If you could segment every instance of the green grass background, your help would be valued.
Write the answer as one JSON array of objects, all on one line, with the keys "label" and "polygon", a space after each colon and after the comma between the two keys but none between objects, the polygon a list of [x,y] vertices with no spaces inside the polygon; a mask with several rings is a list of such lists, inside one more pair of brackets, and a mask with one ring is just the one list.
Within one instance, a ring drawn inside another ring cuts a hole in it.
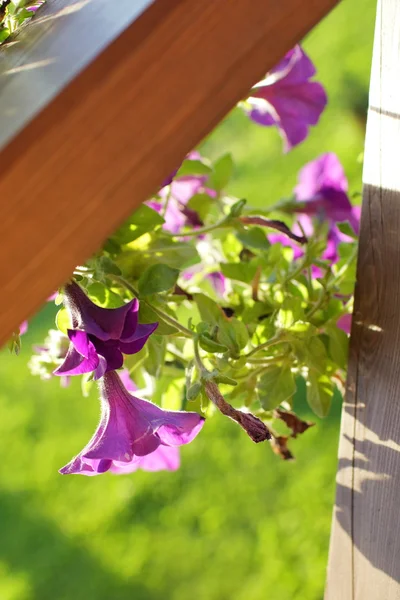
[{"label": "green grass background", "polygon": [[[20,358],[1,353],[0,363],[0,600],[322,600],[334,490],[340,406],[336,402],[330,416],[292,445],[298,460],[285,464],[272,455],[268,445],[253,445],[235,425],[218,416],[207,422],[197,441],[182,450],[182,467],[177,473],[138,473],[131,476],[63,477],[56,471],[86,444],[98,421],[97,397],[82,398],[78,380],[67,389],[60,389],[58,380],[43,382],[30,376],[26,366],[31,345],[41,340],[54,317],[54,309],[50,305],[31,323]],[[318,77],[327,87],[331,104],[306,142],[285,156],[277,130],[252,126],[239,111],[234,111],[206,141],[205,150],[212,156],[232,151],[238,167],[231,191],[257,205],[265,205],[291,192],[299,167],[323,151],[336,151],[346,168],[352,191],[361,190],[361,165],[357,158],[363,150],[364,122],[372,46],[375,2],[346,0],[309,35],[304,45],[318,68]],[[297,403],[300,413],[308,415],[299,393]]]}]

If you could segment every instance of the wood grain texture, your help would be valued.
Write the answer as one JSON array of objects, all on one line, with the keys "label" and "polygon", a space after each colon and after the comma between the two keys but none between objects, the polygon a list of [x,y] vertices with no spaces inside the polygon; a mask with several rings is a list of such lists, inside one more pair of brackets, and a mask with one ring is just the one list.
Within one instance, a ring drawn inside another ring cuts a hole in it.
[{"label": "wood grain texture", "polygon": [[[4,342],[18,323],[36,310],[52,290],[65,281],[76,265],[88,258],[128,215],[157,189],[160,183],[256,82],[336,4],[337,0],[303,0],[212,0],[201,2],[190,0],[157,0],[105,48],[100,34],[98,56],[75,77],[0,153],[0,189],[2,201],[0,279],[3,285],[0,300],[0,343]],[[50,29],[39,53],[35,53],[34,60],[44,72],[53,57],[65,57],[84,35],[83,24],[77,23],[84,10],[73,12],[74,25],[70,27],[69,14],[62,18],[62,28],[68,28],[68,35],[57,35],[57,29]],[[29,27],[18,37],[21,68],[30,62]],[[23,86],[15,83],[16,103]],[[85,0],[85,6],[96,5],[101,0]],[[26,76],[27,71],[21,70],[15,76]],[[85,28],[93,27],[86,19]],[[27,53],[20,52],[26,43]]]},{"label": "wood grain texture", "polygon": [[363,203],[355,307],[351,337],[349,369],[346,400],[343,411],[338,470],[336,503],[333,520],[325,600],[400,600],[400,309],[400,176],[399,159],[400,137],[400,5],[398,0],[378,0],[365,155]]}]

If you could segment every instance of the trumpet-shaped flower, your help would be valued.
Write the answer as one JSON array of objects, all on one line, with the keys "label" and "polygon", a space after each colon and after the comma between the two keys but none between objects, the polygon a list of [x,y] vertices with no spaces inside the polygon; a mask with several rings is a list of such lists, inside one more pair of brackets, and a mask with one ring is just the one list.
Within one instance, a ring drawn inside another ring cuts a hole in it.
[{"label": "trumpet-shaped flower", "polygon": [[179,466],[178,446],[191,442],[198,434],[205,421],[198,413],[179,411],[166,411],[150,402],[135,397],[127,391],[116,372],[108,372],[99,382],[101,397],[101,419],[95,434],[84,449],[64,467],[59,471],[63,474],[74,474],[95,475],[108,471],[116,473],[127,473],[140,469],[152,471],[165,469],[174,470]]},{"label": "trumpet-shaped flower", "polygon": [[77,284],[73,282],[65,285],[65,304],[70,314],[72,326],[67,332],[70,341],[70,345],[64,361],[54,372],[55,376],[78,375],[94,371],[94,379],[98,379],[111,370],[119,369],[123,364],[123,354],[135,354],[141,350],[149,337],[157,327],[159,323],[143,324],[138,323],[139,302],[135,299],[118,308],[103,308],[94,304]]},{"label": "trumpet-shaped flower", "polygon": [[255,86],[251,91],[245,104],[247,112],[252,120],[262,126],[278,126],[285,143],[285,151],[289,150],[303,141],[307,137],[310,125],[316,125],[327,103],[327,97],[322,84],[310,80],[317,73],[314,65],[300,46],[296,46],[267,74],[266,78]]}]

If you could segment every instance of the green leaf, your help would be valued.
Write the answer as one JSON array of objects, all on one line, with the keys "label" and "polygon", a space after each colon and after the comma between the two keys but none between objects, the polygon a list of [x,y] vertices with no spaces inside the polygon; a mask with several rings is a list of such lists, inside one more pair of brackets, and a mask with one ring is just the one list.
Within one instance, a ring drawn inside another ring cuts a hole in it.
[{"label": "green leaf", "polygon": [[98,305],[104,308],[116,308],[122,306],[123,304],[122,298],[107,287],[103,284],[99,282],[95,282],[90,285],[87,289],[88,295],[93,302]]},{"label": "green leaf", "polygon": [[303,298],[297,297],[285,297],[281,306],[277,314],[276,323],[276,327],[283,329],[289,329],[293,327],[297,321],[301,321],[304,320],[304,311],[302,307]]},{"label": "green leaf", "polygon": [[271,245],[266,236],[265,231],[259,227],[252,227],[250,228],[241,230],[236,232],[236,236],[241,243],[246,247],[251,249],[262,250],[269,250]]},{"label": "green leaf", "polygon": [[202,349],[208,352],[213,353],[224,353],[229,349],[224,345],[222,345],[214,341],[211,337],[206,334],[201,334],[199,337],[199,344]]},{"label": "green leaf", "polygon": [[72,325],[69,313],[66,308],[61,308],[58,312],[55,319],[56,325],[59,330],[66,335],[67,335],[67,330],[71,328]]},{"label": "green leaf", "polygon": [[217,338],[218,342],[230,349],[232,353],[236,355],[247,345],[249,338],[248,331],[244,323],[235,318],[219,320]]},{"label": "green leaf", "polygon": [[259,264],[257,260],[253,260],[249,262],[229,263],[220,263],[220,267],[222,272],[224,276],[230,279],[241,281],[245,283],[251,283],[256,273]]},{"label": "green leaf", "polygon": [[187,389],[186,393],[186,397],[188,401],[193,401],[197,399],[197,398],[200,394],[202,390],[202,384],[199,382],[195,382]]},{"label": "green leaf", "polygon": [[102,271],[106,274],[108,274],[121,275],[121,271],[114,261],[112,260],[107,256],[102,256],[99,261],[99,266]]},{"label": "green leaf", "polygon": [[161,320],[159,316],[144,302],[141,301],[139,311],[139,322],[144,324],[158,322],[159,324],[156,331],[158,336],[162,336],[175,334],[178,330],[174,327],[167,323]]},{"label": "green leaf", "polygon": [[342,233],[356,240],[359,238],[348,221],[344,221],[346,222],[342,222],[336,223],[336,224],[338,228],[341,232]]},{"label": "green leaf", "polygon": [[207,296],[203,294],[199,293],[200,294],[194,294],[193,297],[198,307],[202,321],[209,323],[213,325],[219,325],[220,318],[223,318],[223,312],[216,302]]},{"label": "green leaf", "polygon": [[215,376],[214,379],[216,382],[216,383],[228,385],[233,386],[237,386],[237,381],[223,374],[219,374]]},{"label": "green leaf", "polygon": [[321,374],[314,370],[310,370],[309,373],[307,383],[307,401],[310,407],[317,416],[324,417],[329,413],[330,408],[335,386],[329,376]]},{"label": "green leaf", "polygon": [[153,265],[146,269],[139,279],[138,284],[139,293],[143,296],[146,296],[170,290],[175,286],[179,275],[179,270],[162,263]]},{"label": "green leaf", "polygon": [[161,225],[165,222],[164,218],[155,210],[143,203],[135,212],[117,231],[111,238],[116,242],[122,244],[127,244],[135,240],[147,232],[152,232],[156,226]]},{"label": "green leaf", "polygon": [[304,345],[306,350],[306,364],[313,369],[319,373],[324,374],[326,370],[327,364],[327,353],[326,348],[322,340],[317,336],[315,336],[310,339],[308,339]]},{"label": "green leaf", "polygon": [[161,371],[164,364],[166,349],[166,341],[165,336],[158,335],[152,334],[149,338],[146,344],[148,352],[148,356],[144,362],[144,367],[149,374],[157,378],[160,376]]},{"label": "green leaf", "polygon": [[198,193],[191,197],[187,204],[188,208],[194,210],[199,216],[202,221],[204,221],[208,215],[210,211],[210,209],[215,203],[214,199],[209,196],[208,194],[204,193]]},{"label": "green leaf", "polygon": [[325,329],[328,339],[328,350],[332,360],[341,368],[346,370],[348,362],[348,357],[349,339],[347,334],[336,326],[333,326]]},{"label": "green leaf", "polygon": [[237,201],[231,206],[229,214],[233,217],[238,217],[242,214],[243,210],[247,203],[247,199],[241,199]]},{"label": "green leaf", "polygon": [[212,168],[200,160],[195,160],[187,159],[183,161],[183,162],[176,175],[175,179],[180,179],[178,178],[196,175],[204,176],[212,174]]},{"label": "green leaf", "polygon": [[130,279],[137,279],[147,267],[153,264],[163,263],[168,265],[172,268],[184,269],[200,262],[200,257],[194,244],[183,242],[175,242],[169,238],[162,236],[159,232],[158,236],[152,235],[148,241],[147,239],[145,244],[132,247],[122,253],[118,257],[117,263],[124,275]]},{"label": "green leaf", "polygon": [[222,156],[214,162],[213,167],[213,171],[209,180],[209,186],[218,191],[224,189],[229,182],[231,178],[233,173],[233,169],[234,165],[232,155],[228,153]]},{"label": "green leaf", "polygon": [[257,390],[261,405],[266,410],[272,410],[284,402],[290,400],[296,391],[296,385],[294,377],[289,366],[285,365],[282,366],[272,365],[260,379],[257,384]]}]

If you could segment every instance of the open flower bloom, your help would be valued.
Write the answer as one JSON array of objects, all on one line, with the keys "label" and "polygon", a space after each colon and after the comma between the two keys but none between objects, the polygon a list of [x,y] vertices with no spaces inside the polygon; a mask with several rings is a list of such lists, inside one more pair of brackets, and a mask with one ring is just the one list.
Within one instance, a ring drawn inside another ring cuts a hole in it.
[{"label": "open flower bloom", "polygon": [[68,330],[70,345],[64,361],[54,372],[55,375],[66,376],[94,372],[94,379],[98,379],[111,370],[119,369],[123,364],[123,354],[135,354],[141,350],[149,337],[157,327],[159,323],[143,324],[138,323],[139,302],[135,299],[118,308],[109,309],[100,307],[94,304],[77,284],[73,282],[65,285],[65,304],[71,316],[72,328]]},{"label": "open flower bloom", "polygon": [[337,156],[333,153],[326,153],[305,165],[299,173],[298,184],[294,190],[296,199],[299,203],[299,208],[294,210],[310,216],[315,216],[323,220],[328,220],[333,222],[349,221],[355,233],[359,233],[359,208],[352,206],[348,196],[348,182],[341,164]]},{"label": "open flower bloom", "polygon": [[194,412],[166,411],[150,402],[135,397],[128,392],[115,372],[105,373],[99,384],[101,396],[101,418],[97,430],[85,448],[69,463],[59,471],[63,474],[74,474],[95,475],[108,471],[116,473],[125,473],[132,472],[140,468],[144,470],[155,471],[164,469],[173,470],[179,467],[178,446],[191,442],[200,431],[204,423],[204,418]]},{"label": "open flower bloom", "polygon": [[[334,265],[339,259],[338,247],[340,243],[351,242],[350,238],[339,230],[337,223],[343,221],[348,221],[352,227],[355,233],[359,233],[360,207],[352,205],[347,195],[348,183],[342,166],[337,156],[332,153],[327,153],[308,163],[301,169],[298,179],[298,184],[294,190],[296,202],[293,210],[299,213],[298,220],[307,237],[312,237],[314,228],[312,217],[329,222],[329,230],[327,238],[327,244],[321,258]],[[278,242],[283,245],[292,247],[294,251],[294,260],[304,256],[304,249],[286,236],[271,234],[267,237],[272,244]],[[314,277],[319,277],[323,274],[320,268],[313,266],[312,271]],[[296,233],[302,232],[297,222],[292,229]]]},{"label": "open flower bloom", "polygon": [[253,121],[260,125],[278,127],[284,140],[286,152],[303,141],[308,136],[309,125],[316,125],[327,103],[327,98],[323,85],[309,80],[316,74],[316,69],[311,61],[299,45],[286,54],[274,69],[269,72],[264,80],[259,83],[252,89],[246,102],[246,110]]}]

